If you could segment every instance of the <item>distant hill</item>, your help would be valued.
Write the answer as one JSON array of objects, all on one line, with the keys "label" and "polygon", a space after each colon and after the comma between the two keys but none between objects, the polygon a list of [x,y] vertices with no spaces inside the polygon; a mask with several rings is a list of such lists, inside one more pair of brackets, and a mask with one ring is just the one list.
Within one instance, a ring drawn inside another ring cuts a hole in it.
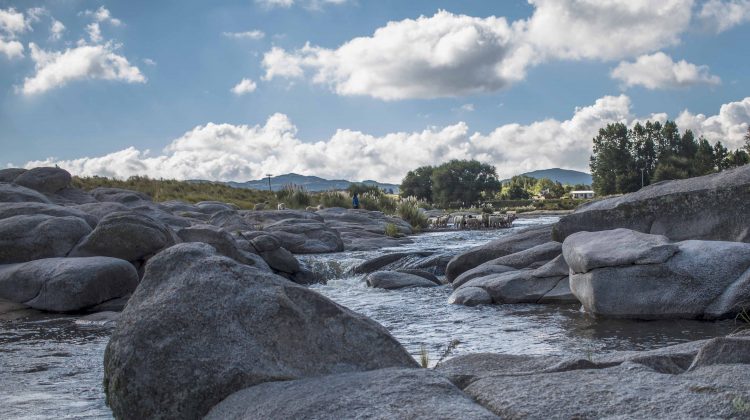
[{"label": "distant hill", "polygon": [[[277,191],[288,185],[294,185],[302,187],[307,191],[311,192],[315,192],[331,190],[343,190],[349,187],[352,181],[344,180],[329,180],[315,176],[308,176],[291,173],[288,174],[271,177],[271,190]],[[268,178],[243,182],[227,182],[226,184],[236,188],[240,188],[262,190],[269,190]],[[393,189],[394,193],[399,193],[399,186],[394,184],[382,183],[371,180],[366,180],[361,182],[367,185],[375,185],[382,189],[388,190]]]},{"label": "distant hill", "polygon": [[[543,178],[547,178],[553,181],[559,182],[563,184],[571,184],[569,185],[581,184],[592,185],[592,177],[590,174],[583,172],[558,168],[548,169],[538,170],[521,174],[522,175],[539,179]],[[509,181],[509,180],[504,180],[501,182]]]}]

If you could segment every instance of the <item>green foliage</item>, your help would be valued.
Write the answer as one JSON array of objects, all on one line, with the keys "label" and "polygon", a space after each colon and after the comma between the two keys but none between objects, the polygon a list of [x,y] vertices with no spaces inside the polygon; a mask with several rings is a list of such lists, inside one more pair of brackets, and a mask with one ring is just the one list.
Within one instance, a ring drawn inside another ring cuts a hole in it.
[{"label": "green foliage", "polygon": [[319,203],[328,208],[337,207],[347,208],[351,206],[351,201],[350,197],[343,193],[335,191],[326,191],[318,194],[318,199]]},{"label": "green foliage", "polygon": [[457,339],[454,339],[449,342],[445,349],[443,353],[436,363],[436,366],[440,364],[443,361],[456,349],[460,343],[461,345],[461,341]]},{"label": "green foliage", "polygon": [[433,201],[444,207],[449,207],[450,205],[469,206],[479,202],[480,198],[484,196],[494,196],[501,186],[497,177],[495,168],[490,165],[481,163],[475,160],[452,160],[435,168],[431,177],[433,193],[432,193]]},{"label": "green foliage", "polygon": [[347,189],[350,196],[352,196],[355,194],[361,195],[366,194],[371,194],[375,195],[384,193],[375,185],[369,185],[362,183],[351,183]]},{"label": "green foliage", "polygon": [[431,178],[435,168],[431,166],[424,166],[408,172],[406,176],[402,181],[400,188],[400,192],[403,197],[415,197],[421,200],[432,201],[432,183]]},{"label": "green foliage", "polygon": [[398,206],[397,212],[399,217],[406,221],[417,231],[418,231],[428,228],[428,218],[424,213],[420,211],[417,202],[413,200],[403,200]]},{"label": "green foliage", "polygon": [[638,122],[630,130],[622,123],[609,124],[600,130],[598,134],[593,140],[593,154],[589,160],[593,179],[593,189],[599,195],[606,195],[633,192],[653,182],[699,176],[747,164],[750,160],[750,156],[743,150],[730,151],[719,141],[713,146],[704,138],[696,139],[694,133],[688,129],[681,135],[675,122],[669,120],[663,124],[649,121],[642,125]]},{"label": "green foliage", "polygon": [[395,224],[391,223],[387,223],[385,227],[385,235],[391,237],[396,237],[400,236],[400,232],[398,228]]},{"label": "green foliage", "polygon": [[284,203],[287,208],[296,209],[303,209],[312,204],[313,200],[312,196],[301,187],[293,185],[287,185],[275,193],[276,196],[279,201]]},{"label": "green foliage", "polygon": [[750,402],[745,401],[743,398],[738,396],[739,397],[735,397],[732,401],[732,405],[734,410],[739,413],[745,413],[750,412]]},{"label": "green foliage", "polygon": [[96,176],[91,177],[73,177],[72,183],[73,187],[89,190],[99,187],[120,188],[136,191],[147,194],[156,202],[160,202],[172,200],[180,200],[190,203],[195,203],[203,201],[220,201],[234,204],[243,209],[252,209],[255,204],[266,202],[275,207],[277,202],[275,195],[271,192],[247,189],[233,188],[222,183],[206,182],[193,182],[172,180],[154,179],[144,176],[134,176],[124,180],[120,180]]}]

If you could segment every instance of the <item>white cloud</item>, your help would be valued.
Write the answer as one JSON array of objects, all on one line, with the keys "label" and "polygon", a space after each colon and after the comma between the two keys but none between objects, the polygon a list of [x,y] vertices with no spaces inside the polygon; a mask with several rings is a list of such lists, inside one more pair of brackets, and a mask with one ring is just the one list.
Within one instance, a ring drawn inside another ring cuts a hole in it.
[{"label": "white cloud", "polygon": [[230,38],[239,39],[244,39],[259,40],[265,38],[265,33],[260,30],[250,30],[252,31],[238,32],[223,32],[223,35]]},{"label": "white cloud", "polygon": [[623,85],[628,87],[640,85],[648,89],[660,89],[686,87],[700,84],[717,85],[721,83],[721,79],[717,76],[711,74],[708,66],[699,66],[683,60],[674,63],[671,57],[661,52],[655,54],[639,56],[635,62],[622,62],[610,72],[613,78],[622,81]]},{"label": "white cloud", "polygon": [[4,32],[12,36],[24,32],[30,28],[29,23],[25,18],[23,12],[18,12],[12,8],[7,9],[0,9],[0,31]]},{"label": "white cloud", "polygon": [[267,9],[280,8],[290,8],[295,5],[300,5],[310,10],[319,10],[328,5],[342,5],[352,0],[255,0],[256,3]]},{"label": "white cloud", "polygon": [[63,86],[73,81],[94,79],[120,81],[128,83],[144,83],[146,80],[137,67],[130,64],[126,58],[116,53],[116,47],[110,43],[99,45],[84,45],[58,52],[41,50],[35,43],[30,43],[31,57],[35,63],[36,73],[31,77],[25,78],[24,83],[18,90],[25,95],[39,94],[55,88]]},{"label": "white cloud", "polygon": [[0,37],[0,53],[5,54],[7,58],[11,59],[16,58],[20,58],[24,56],[24,46],[19,42],[14,40],[6,41]]},{"label": "white cloud", "polygon": [[459,108],[463,111],[467,112],[471,112],[475,111],[475,107],[473,104],[469,103],[463,105]]},{"label": "white cloud", "polygon": [[709,29],[717,33],[721,33],[734,27],[750,21],[750,0],[708,0],[702,7],[698,15],[699,20]]},{"label": "white cloud", "polygon": [[694,114],[685,109],[675,120],[679,127],[684,130],[689,129],[693,130],[698,136],[703,135],[712,142],[721,141],[728,147],[734,149],[742,147],[744,143],[744,136],[750,126],[750,96],[740,101],[727,103],[721,106],[719,114],[711,116],[707,116],[703,114]]},{"label": "white cloud", "polygon": [[432,16],[391,22],[375,31],[371,36],[355,38],[334,49],[307,44],[297,50],[285,50],[274,46],[264,57],[265,81],[276,77],[301,78],[308,74],[313,83],[328,86],[339,95],[366,95],[385,100],[447,97],[495,91],[525,79],[529,67],[551,60],[615,60],[649,53],[680,42],[680,35],[689,28],[693,0],[666,0],[656,4],[648,0],[529,0],[535,9],[530,18],[509,23],[504,17],[478,18],[441,11]]},{"label": "white cloud", "polygon": [[527,51],[512,45],[516,30],[509,25],[504,18],[477,18],[440,11],[433,16],[388,23],[374,32],[373,36],[356,38],[333,50],[307,45],[291,53],[276,47],[264,55],[263,64],[266,71],[264,80],[280,77],[294,78],[303,76],[306,70],[312,73],[313,82],[330,86],[336,92],[343,95],[368,95],[385,100],[455,96],[496,90],[525,77],[525,70],[530,60]]},{"label": "white cloud", "polygon": [[281,7],[282,8],[290,8],[295,2],[295,0],[255,0],[258,4],[264,7],[269,8]]},{"label": "white cloud", "polygon": [[234,86],[231,90],[235,95],[240,96],[246,94],[251,93],[255,91],[257,87],[256,83],[252,79],[243,78],[238,84]]},{"label": "white cloud", "polygon": [[156,66],[157,64],[158,63],[154,60],[149,58],[145,58],[141,61],[143,61],[143,63],[149,66]]},{"label": "white cloud", "polygon": [[53,21],[50,28],[50,38],[53,40],[57,40],[61,39],[62,35],[66,29],[63,23],[58,20],[53,19]]},{"label": "white cloud", "polygon": [[86,30],[89,36],[90,41],[93,43],[98,43],[102,41],[101,31],[99,23],[93,22],[86,26]]},{"label": "white cloud", "polygon": [[104,23],[108,23],[114,26],[119,26],[122,24],[121,20],[112,17],[111,13],[108,9],[102,6],[95,11],[87,10],[83,12],[84,15],[92,17],[97,22]]}]

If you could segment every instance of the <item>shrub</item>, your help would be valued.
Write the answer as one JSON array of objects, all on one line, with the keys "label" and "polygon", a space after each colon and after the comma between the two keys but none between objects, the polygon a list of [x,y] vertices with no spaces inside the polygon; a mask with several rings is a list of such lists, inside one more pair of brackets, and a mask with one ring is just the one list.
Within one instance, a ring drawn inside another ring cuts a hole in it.
[{"label": "shrub", "polygon": [[318,201],[324,206],[328,208],[333,207],[338,207],[349,208],[351,204],[350,198],[346,195],[342,193],[335,191],[326,191],[318,194]]},{"label": "shrub", "polygon": [[383,194],[379,194],[363,193],[359,198],[361,207],[368,210],[380,211],[386,214],[392,215],[396,213],[398,205],[395,199]]},{"label": "shrub", "polygon": [[391,223],[387,223],[385,226],[385,235],[388,236],[392,237],[396,237],[400,236],[400,232],[398,228],[395,224]]},{"label": "shrub", "polygon": [[293,185],[287,185],[275,193],[279,201],[284,203],[286,207],[300,209],[309,206],[312,202],[312,197],[304,189],[304,188]]},{"label": "shrub", "polygon": [[400,203],[398,207],[398,216],[409,223],[417,232],[428,227],[428,217],[422,212],[420,210],[414,202],[406,200]]}]

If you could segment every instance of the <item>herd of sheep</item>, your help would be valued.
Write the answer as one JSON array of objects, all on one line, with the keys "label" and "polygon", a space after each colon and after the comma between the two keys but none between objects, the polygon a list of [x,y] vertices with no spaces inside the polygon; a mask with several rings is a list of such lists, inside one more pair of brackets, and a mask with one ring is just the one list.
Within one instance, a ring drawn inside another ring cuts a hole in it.
[{"label": "herd of sheep", "polygon": [[512,223],[516,218],[516,215],[512,213],[506,214],[491,214],[483,213],[480,215],[446,215],[428,218],[428,224],[430,229],[446,229],[450,227],[454,229],[460,230],[469,229],[467,230],[490,229],[507,228],[511,227]]}]

